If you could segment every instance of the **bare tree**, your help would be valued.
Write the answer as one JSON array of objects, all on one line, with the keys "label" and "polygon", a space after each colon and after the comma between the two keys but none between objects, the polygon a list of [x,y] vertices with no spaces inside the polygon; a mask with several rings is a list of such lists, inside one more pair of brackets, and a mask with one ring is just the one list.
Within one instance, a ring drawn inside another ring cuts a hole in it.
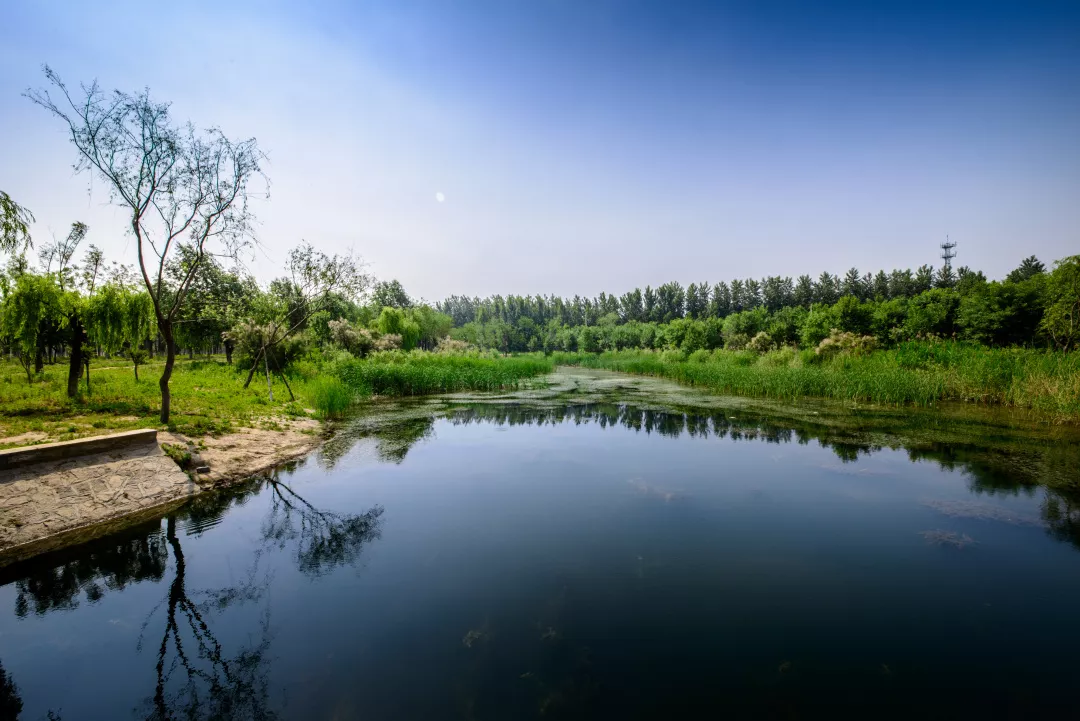
[{"label": "bare tree", "polygon": [[[148,89],[132,94],[116,91],[105,93],[95,81],[74,96],[56,73],[46,65],[45,76],[59,96],[54,100],[49,89],[28,90],[24,95],[68,124],[70,139],[81,155],[74,167],[106,180],[114,203],[131,211],[130,227],[136,241],[141,277],[153,302],[158,327],[166,343],[166,360],[161,380],[161,423],[168,423],[170,412],[170,381],[176,354],[174,322],[200,265],[209,254],[234,257],[242,247],[253,241],[252,216],[248,204],[248,185],[253,178],[262,177],[259,164],[264,157],[254,139],[231,141],[217,127],[199,132],[192,124],[176,125],[169,116],[169,104],[152,101]],[[186,273],[176,284],[165,283],[165,264],[182,242],[194,251]]]}]

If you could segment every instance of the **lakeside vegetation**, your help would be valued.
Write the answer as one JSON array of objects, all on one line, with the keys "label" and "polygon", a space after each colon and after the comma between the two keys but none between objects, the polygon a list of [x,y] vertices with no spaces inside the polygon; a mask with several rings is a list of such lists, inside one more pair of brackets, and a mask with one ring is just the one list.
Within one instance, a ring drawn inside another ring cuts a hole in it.
[{"label": "lakeside vegetation", "polygon": [[[389,351],[358,359],[339,349],[325,355],[316,351],[290,364],[283,376],[271,375],[273,398],[264,382],[244,387],[245,368],[229,364],[223,354],[176,361],[173,382],[177,405],[167,429],[190,435],[221,434],[240,426],[275,428],[282,419],[314,416],[321,419],[341,418],[356,402],[374,395],[401,396],[468,390],[516,389],[524,380],[551,372],[552,361],[540,358],[506,358],[476,353],[465,354]],[[27,384],[17,363],[0,361],[0,448],[62,440],[108,432],[162,426],[159,417],[159,390],[156,381],[145,376],[159,370],[162,362],[148,363],[140,380],[121,359],[95,358],[91,364],[94,381],[90,394],[82,390],[73,398],[66,396],[66,364],[46,364],[31,384]],[[295,400],[291,400],[285,382],[291,387]]]},{"label": "lakeside vegetation", "polygon": [[714,392],[793,401],[807,397],[893,405],[910,404],[926,407],[945,400],[1033,409],[1057,421],[1080,421],[1080,354],[1030,349],[990,349],[954,341],[907,341],[889,349],[867,352],[839,351],[831,354],[785,347],[759,354],[752,351],[698,350],[688,354],[678,350],[659,351],[635,350],[605,352],[600,354],[555,352],[551,357],[556,363],[666,378]]}]

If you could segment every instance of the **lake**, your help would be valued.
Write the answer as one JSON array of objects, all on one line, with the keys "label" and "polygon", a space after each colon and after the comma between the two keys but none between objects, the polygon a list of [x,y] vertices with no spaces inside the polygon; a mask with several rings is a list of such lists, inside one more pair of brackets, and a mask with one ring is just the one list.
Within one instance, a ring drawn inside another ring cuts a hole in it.
[{"label": "lake", "polygon": [[319,454],[269,477],[200,497],[174,513],[90,542],[0,569],[0,659],[8,684],[0,692],[0,715],[20,701],[23,719],[223,718],[250,719],[499,719],[837,718],[1079,717],[1080,503],[1076,438],[1072,431],[1011,424],[999,414],[836,411],[806,403],[792,409],[726,399],[707,399],[660,382],[585,373],[548,395],[465,396],[432,402],[390,404],[349,424]]}]

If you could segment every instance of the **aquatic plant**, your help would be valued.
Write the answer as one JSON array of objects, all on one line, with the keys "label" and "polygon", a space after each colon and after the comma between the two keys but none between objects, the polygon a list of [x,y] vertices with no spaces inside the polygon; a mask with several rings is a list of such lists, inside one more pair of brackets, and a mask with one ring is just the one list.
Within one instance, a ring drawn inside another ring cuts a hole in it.
[{"label": "aquatic plant", "polygon": [[336,362],[331,369],[331,373],[356,392],[365,395],[409,396],[470,390],[497,390],[518,388],[522,380],[549,373],[554,367],[550,361],[541,357],[494,357],[475,355],[432,354],[417,351],[409,353],[403,352],[374,353],[366,359],[345,359]]},{"label": "aquatic plant", "polygon": [[320,377],[311,383],[307,392],[319,418],[328,419],[342,418],[352,402],[354,393],[339,379],[334,377]]},{"label": "aquatic plant", "polygon": [[969,535],[943,530],[937,529],[935,530],[928,530],[920,532],[920,535],[931,545],[961,549],[976,543]]},{"label": "aquatic plant", "polygon": [[761,356],[745,351],[715,350],[708,359],[698,354],[692,363],[668,352],[616,351],[601,353],[552,353],[555,363],[666,378],[721,394],[750,396],[789,401],[812,397],[883,404],[929,406],[944,400],[1035,409],[1059,421],[1080,421],[1080,354],[1028,349],[990,349],[953,341],[909,341],[887,350],[872,351],[862,337],[841,334],[822,342],[823,352],[770,352]]}]

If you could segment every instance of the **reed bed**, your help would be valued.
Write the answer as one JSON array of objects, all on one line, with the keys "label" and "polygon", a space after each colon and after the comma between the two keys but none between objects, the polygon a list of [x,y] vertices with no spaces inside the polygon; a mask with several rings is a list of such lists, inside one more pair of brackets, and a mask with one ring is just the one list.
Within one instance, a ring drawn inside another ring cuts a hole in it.
[{"label": "reed bed", "polygon": [[358,395],[407,396],[474,390],[489,391],[518,388],[523,380],[549,373],[553,370],[553,362],[542,357],[493,357],[473,355],[454,355],[417,352],[408,353],[391,352],[377,354],[365,359],[350,358],[337,361],[331,367],[332,374]]},{"label": "reed bed", "polygon": [[894,405],[911,404],[925,407],[941,401],[958,401],[1032,409],[1049,414],[1060,420],[1080,421],[1080,354],[1028,349],[992,349],[956,342],[906,342],[894,348],[860,355],[841,355],[826,360],[809,351],[778,350],[759,356],[751,353],[719,350],[685,356],[676,352],[623,351],[598,354],[553,354],[556,363],[666,378],[719,393],[789,400],[811,397]]}]

